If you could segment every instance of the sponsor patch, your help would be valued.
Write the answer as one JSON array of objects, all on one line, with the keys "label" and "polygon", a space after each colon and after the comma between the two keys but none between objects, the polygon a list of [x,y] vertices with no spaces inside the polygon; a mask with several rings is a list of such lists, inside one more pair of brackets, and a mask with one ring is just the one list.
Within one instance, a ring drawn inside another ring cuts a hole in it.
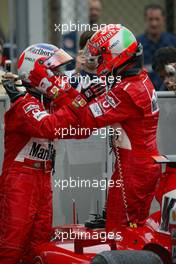
[{"label": "sponsor patch", "polygon": [[114,108],[116,108],[118,104],[119,100],[118,102],[114,100],[115,99],[111,96],[107,95],[106,98],[106,100],[109,104],[110,105]]},{"label": "sponsor patch", "polygon": [[35,260],[35,264],[43,264],[43,261],[41,257],[37,256],[37,258]]},{"label": "sponsor patch", "polygon": [[120,41],[118,38],[109,48],[110,49],[112,49],[121,42]]},{"label": "sponsor patch", "polygon": [[98,117],[103,115],[103,113],[98,103],[94,103],[90,105],[89,106],[89,107],[94,117]]},{"label": "sponsor patch", "polygon": [[155,91],[153,91],[151,103],[152,113],[155,113],[159,111],[159,107],[157,97],[157,95]]},{"label": "sponsor patch", "polygon": [[29,154],[30,157],[35,158],[41,159],[44,160],[51,160],[55,153],[54,145],[49,143],[47,146],[44,146],[40,143],[36,142],[32,142],[32,144]]},{"label": "sponsor patch", "polygon": [[44,111],[36,110],[38,111],[34,110],[32,112],[33,116],[37,121],[41,121],[44,117],[50,115],[45,111]]},{"label": "sponsor patch", "polygon": [[112,37],[116,32],[116,30],[115,29],[111,29],[111,31],[110,31],[105,35],[102,36],[98,41],[98,42],[92,44],[92,45],[94,48],[98,48],[99,47]]},{"label": "sponsor patch", "polygon": [[106,113],[114,108],[115,109],[121,102],[111,90],[106,96],[102,98],[100,102],[100,106],[104,114],[105,113]]},{"label": "sponsor patch", "polygon": [[26,60],[33,63],[34,61],[35,63],[35,59],[34,58],[26,57],[25,56],[25,60]]},{"label": "sponsor patch", "polygon": [[52,95],[57,96],[59,93],[59,88],[55,86],[53,87],[52,88],[50,91]]},{"label": "sponsor patch", "polygon": [[35,54],[49,57],[54,55],[54,52],[49,50],[48,47],[42,47],[40,46],[36,47],[32,46],[29,50],[31,53]]},{"label": "sponsor patch", "polygon": [[23,108],[25,112],[26,113],[27,113],[35,109],[39,109],[39,105],[36,105],[28,103],[29,104],[24,105]]},{"label": "sponsor patch", "polygon": [[84,100],[85,99],[80,96],[82,95],[78,95],[74,100],[72,103],[73,106],[77,108],[79,107],[83,107],[88,103]]}]

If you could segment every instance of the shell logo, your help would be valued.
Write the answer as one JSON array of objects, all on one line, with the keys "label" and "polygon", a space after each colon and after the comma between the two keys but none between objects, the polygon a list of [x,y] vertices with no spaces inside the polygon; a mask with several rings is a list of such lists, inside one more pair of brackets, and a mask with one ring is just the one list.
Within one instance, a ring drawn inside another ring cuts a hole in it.
[{"label": "shell logo", "polygon": [[41,258],[42,257],[36,257],[34,261],[34,264],[43,264],[43,262]]}]

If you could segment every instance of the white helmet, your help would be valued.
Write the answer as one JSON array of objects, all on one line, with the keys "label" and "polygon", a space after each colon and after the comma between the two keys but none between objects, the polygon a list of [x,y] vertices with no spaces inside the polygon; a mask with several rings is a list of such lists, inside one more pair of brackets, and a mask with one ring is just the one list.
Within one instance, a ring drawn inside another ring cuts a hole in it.
[{"label": "white helmet", "polygon": [[19,58],[18,63],[18,75],[25,81],[29,83],[30,83],[30,80],[28,79],[30,72],[34,69],[34,65],[36,61],[38,61],[45,65],[47,69],[53,70],[60,66],[68,63],[72,61],[73,59],[70,55],[63,50],[53,45],[45,43],[38,43],[40,44],[35,44],[30,46],[23,51]]}]

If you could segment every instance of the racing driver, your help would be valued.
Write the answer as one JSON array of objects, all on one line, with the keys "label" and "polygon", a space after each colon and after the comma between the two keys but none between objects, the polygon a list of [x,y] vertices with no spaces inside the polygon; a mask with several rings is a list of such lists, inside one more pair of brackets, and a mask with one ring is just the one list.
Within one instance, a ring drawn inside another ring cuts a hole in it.
[{"label": "racing driver", "polygon": [[[122,25],[116,24],[110,24],[94,33],[86,45],[85,52],[86,57],[94,60],[97,65],[97,74],[106,78],[107,87],[106,92],[96,99],[78,110],[79,124],[81,127],[93,129],[107,126],[111,126],[116,130],[121,131],[119,136],[115,132],[110,141],[116,157],[115,170],[110,183],[107,204],[107,221],[106,225],[107,231],[117,231],[122,227],[128,226],[135,227],[143,224],[148,216],[157,183],[160,177],[161,171],[160,165],[154,163],[152,159],[152,155],[158,155],[156,136],[159,114],[159,110],[156,93],[147,73],[143,67],[143,50],[141,44],[137,42],[135,37],[132,32]],[[40,72],[35,69],[33,75],[37,81],[35,86],[40,86],[40,78],[37,78]],[[117,180],[120,184],[116,185]],[[119,83],[119,77],[122,79]]]},{"label": "racing driver", "polygon": [[[121,134],[117,137],[116,133],[111,139],[111,144],[115,154],[116,158],[115,170],[112,178],[114,185],[109,187],[109,191],[107,203],[107,224],[106,222],[107,231],[117,230],[124,226],[129,226],[133,227],[143,224],[148,216],[152,200],[154,196],[156,185],[160,176],[161,171],[159,165],[153,163],[152,156],[158,154],[156,139],[159,111],[156,93],[147,73],[143,67],[143,52],[141,44],[137,42],[135,37],[131,31],[121,25],[110,24],[105,27],[94,34],[88,42],[85,52],[87,57],[97,58],[97,75],[106,75],[107,81],[114,80],[107,86],[107,91],[96,100],[83,108],[79,116],[81,126],[92,128],[93,127],[101,127],[110,125],[115,129],[121,129]],[[121,183],[121,187],[117,188],[115,183],[119,179]],[[119,75],[121,78],[121,82],[117,81]]]},{"label": "racing driver", "polygon": [[[53,169],[53,164],[55,153],[54,144],[53,140],[63,136],[57,132],[63,128],[69,128],[70,125],[77,126],[77,113],[86,103],[86,95],[83,97],[66,82],[62,82],[62,76],[58,75],[58,70],[60,66],[73,60],[66,52],[52,45],[46,44],[37,44],[29,47],[24,51],[20,57],[18,64],[18,69],[19,75],[23,78],[24,88],[18,80],[14,85],[16,77],[12,75],[10,80],[5,78],[3,83],[10,97],[12,103],[10,108],[5,115],[5,151],[0,190],[1,195],[0,208],[0,264],[31,263],[34,255],[36,246],[41,243],[48,242],[51,236],[52,218],[52,201],[51,180],[50,176]],[[94,94],[95,90],[99,90],[94,88],[88,92],[89,96],[88,101]],[[33,84],[40,80],[38,86],[33,87]]]}]

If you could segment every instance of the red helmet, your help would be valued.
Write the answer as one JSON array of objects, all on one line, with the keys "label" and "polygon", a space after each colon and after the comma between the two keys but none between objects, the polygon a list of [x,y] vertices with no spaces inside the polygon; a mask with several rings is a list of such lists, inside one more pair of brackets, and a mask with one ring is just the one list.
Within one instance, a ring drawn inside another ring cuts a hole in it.
[{"label": "red helmet", "polygon": [[117,68],[129,60],[136,54],[138,46],[138,42],[132,32],[125,27],[121,25],[117,24],[109,24],[98,31],[94,34],[88,42],[85,49],[85,54],[87,58],[96,60],[97,66],[97,75],[104,75],[113,71],[113,69]]}]

